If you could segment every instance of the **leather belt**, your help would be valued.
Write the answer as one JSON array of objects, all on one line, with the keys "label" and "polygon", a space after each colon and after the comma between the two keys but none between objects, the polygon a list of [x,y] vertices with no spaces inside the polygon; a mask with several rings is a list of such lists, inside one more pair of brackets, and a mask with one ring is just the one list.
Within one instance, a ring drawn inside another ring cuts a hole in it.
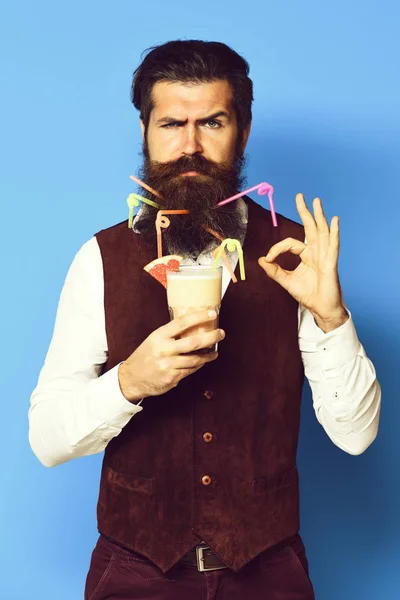
[{"label": "leather belt", "polygon": [[201,572],[209,571],[228,568],[228,566],[215,554],[211,548],[205,545],[199,545],[184,556],[181,560],[182,563],[194,566]]}]

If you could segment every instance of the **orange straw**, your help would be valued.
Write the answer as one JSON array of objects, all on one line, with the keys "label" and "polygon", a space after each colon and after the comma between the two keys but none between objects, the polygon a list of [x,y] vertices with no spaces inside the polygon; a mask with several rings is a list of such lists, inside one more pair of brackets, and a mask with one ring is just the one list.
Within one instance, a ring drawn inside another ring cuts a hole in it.
[{"label": "orange straw", "polygon": [[130,179],[136,182],[137,183],[142,187],[157,197],[161,199],[162,199],[161,195],[155,190],[145,183],[136,177],[132,175],[130,175]]},{"label": "orange straw", "polygon": [[[224,249],[223,256],[224,260],[227,268],[230,274],[231,278],[234,283],[237,283],[237,279],[234,272],[232,268],[228,257]],[[206,227],[204,228],[212,235],[222,242],[224,241],[224,238],[219,234],[210,228]],[[219,249],[219,247],[214,250],[212,254],[214,258],[214,260]]]},{"label": "orange straw", "polygon": [[157,248],[158,258],[162,258],[162,234],[161,230],[170,227],[170,220],[163,215],[172,214],[187,214],[190,212],[187,210],[158,210],[157,215],[156,221],[155,223],[157,235]]}]

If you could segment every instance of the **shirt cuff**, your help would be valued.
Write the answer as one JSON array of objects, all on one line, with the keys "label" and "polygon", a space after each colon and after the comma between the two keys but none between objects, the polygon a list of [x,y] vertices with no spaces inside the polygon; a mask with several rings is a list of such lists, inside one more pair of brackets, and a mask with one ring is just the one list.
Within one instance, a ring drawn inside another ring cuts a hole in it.
[{"label": "shirt cuff", "polygon": [[320,329],[314,321],[316,332],[316,348],[319,358],[320,366],[324,371],[328,371],[338,369],[354,360],[362,351],[362,347],[359,341],[352,317],[350,311],[347,310],[349,318],[344,324],[332,331],[325,333]]},{"label": "shirt cuff", "polygon": [[96,401],[92,403],[92,407],[95,404],[97,415],[104,424],[121,429],[127,424],[133,415],[143,410],[144,408],[128,401],[122,394],[119,383],[118,374],[119,364],[109,371],[90,382],[90,394]]}]

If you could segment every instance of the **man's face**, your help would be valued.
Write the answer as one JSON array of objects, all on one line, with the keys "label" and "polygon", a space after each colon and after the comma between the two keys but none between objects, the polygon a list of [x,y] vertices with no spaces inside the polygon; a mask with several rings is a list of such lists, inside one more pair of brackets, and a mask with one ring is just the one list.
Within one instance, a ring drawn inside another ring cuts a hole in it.
[{"label": "man's face", "polygon": [[[169,228],[163,231],[165,246],[169,252],[195,256],[217,241],[207,230],[212,230],[222,237],[238,238],[243,232],[243,224],[235,203],[217,208],[218,202],[237,193],[243,184],[242,172],[244,161],[243,154],[249,131],[249,127],[238,144],[238,129],[236,115],[232,105],[232,94],[230,86],[226,81],[216,81],[209,83],[193,84],[157,82],[153,88],[153,107],[147,129],[142,125],[145,158],[140,175],[145,182],[159,192],[163,209],[189,209],[189,215],[172,218]],[[154,225],[156,209],[143,205],[136,229],[147,236],[150,241],[156,234]]]},{"label": "man's face", "polygon": [[[150,160],[163,163],[177,160],[183,156],[201,155],[206,159],[219,163],[232,164],[235,158],[238,133],[237,118],[232,102],[232,92],[230,84],[224,80],[219,80],[208,83],[192,84],[178,82],[157,82],[153,87],[152,93],[153,105],[146,133],[142,122],[142,132],[146,136],[147,150]],[[240,149],[243,154],[249,132],[245,132],[243,142]]]}]

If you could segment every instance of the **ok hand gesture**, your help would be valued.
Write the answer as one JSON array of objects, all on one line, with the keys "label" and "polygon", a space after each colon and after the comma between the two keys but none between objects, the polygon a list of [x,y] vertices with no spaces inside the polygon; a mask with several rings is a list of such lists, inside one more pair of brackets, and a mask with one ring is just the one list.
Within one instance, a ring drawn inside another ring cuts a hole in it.
[{"label": "ok hand gesture", "polygon": [[[349,318],[344,306],[338,273],[339,239],[339,218],[334,216],[329,226],[323,211],[321,200],[317,197],[313,203],[314,217],[308,208],[302,194],[296,194],[296,206],[302,222],[305,228],[306,243],[292,238],[288,238],[276,244],[271,248],[266,257],[260,257],[259,263],[269,277],[277,282],[285,289],[302,305],[310,310],[320,328],[327,332],[340,326]],[[290,252],[299,256],[302,261],[294,271],[283,270],[275,261],[277,257],[286,252]]]}]

